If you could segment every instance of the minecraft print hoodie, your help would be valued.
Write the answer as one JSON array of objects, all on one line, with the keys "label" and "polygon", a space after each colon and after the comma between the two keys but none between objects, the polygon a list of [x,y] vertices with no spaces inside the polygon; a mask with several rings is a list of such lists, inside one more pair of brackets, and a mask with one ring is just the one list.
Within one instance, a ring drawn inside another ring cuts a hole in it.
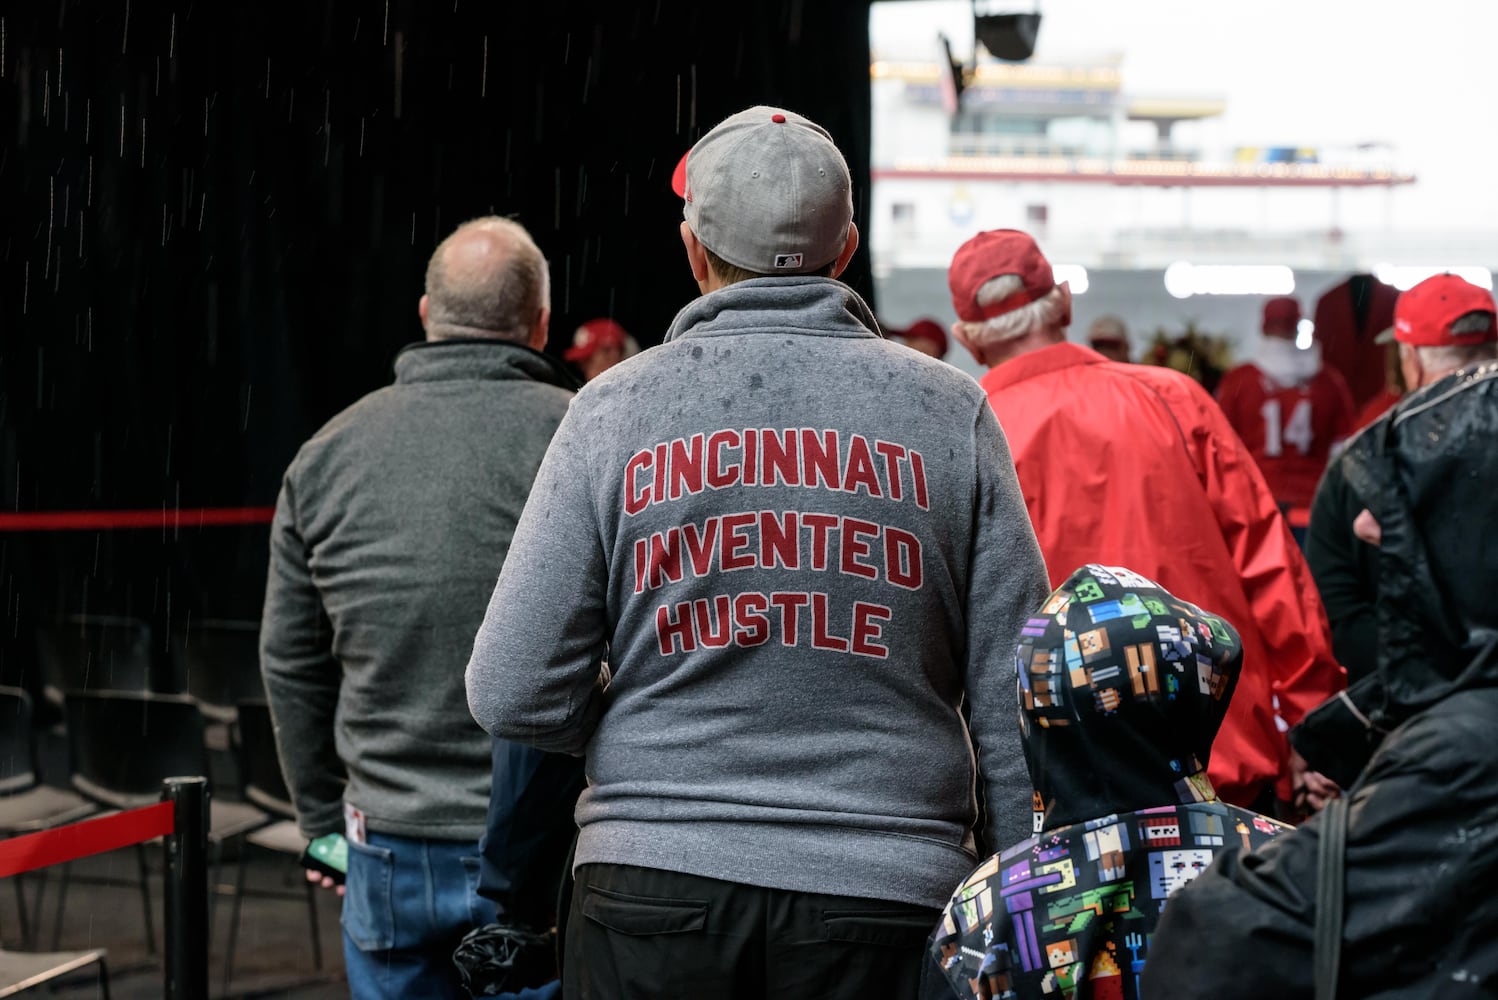
[{"label": "minecraft print hoodie", "polygon": [[1137,1000],[1151,934],[1169,895],[1202,872],[1225,844],[1256,846],[1289,827],[1218,800],[1205,774],[1211,745],[1224,717],[1242,663],[1242,645],[1232,626],[1126,569],[1089,565],[1074,572],[1027,623],[1017,648],[1023,741],[1036,796],[1036,836],[1002,851],[977,868],[956,891],[932,940],[932,953],[953,989],[962,998],[1093,998],[1097,1000]]}]

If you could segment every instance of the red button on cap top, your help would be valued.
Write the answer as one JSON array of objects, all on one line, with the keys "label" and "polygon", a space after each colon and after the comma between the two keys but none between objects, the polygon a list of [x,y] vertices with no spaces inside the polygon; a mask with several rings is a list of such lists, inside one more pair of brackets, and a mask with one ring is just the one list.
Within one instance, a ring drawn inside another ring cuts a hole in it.
[{"label": "red button on cap top", "polygon": [[784,123],[786,120],[784,114],[776,114],[772,115],[772,122],[777,123]]}]

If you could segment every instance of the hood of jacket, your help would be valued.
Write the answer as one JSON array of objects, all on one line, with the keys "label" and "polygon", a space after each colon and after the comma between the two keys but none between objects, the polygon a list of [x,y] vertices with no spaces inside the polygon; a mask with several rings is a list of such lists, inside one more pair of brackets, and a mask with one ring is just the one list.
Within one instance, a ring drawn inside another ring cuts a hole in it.
[{"label": "hood of jacket", "polygon": [[1072,574],[1025,625],[1017,651],[1022,739],[1045,830],[1116,813],[1216,798],[1205,774],[1213,741],[1223,721],[1242,664],[1242,645],[1236,630],[1224,620],[1166,592],[1161,586],[1124,568],[1087,565]]},{"label": "hood of jacket", "polygon": [[1354,440],[1345,463],[1348,480],[1380,524],[1379,603],[1380,670],[1386,701],[1385,711],[1395,718],[1409,715],[1459,690],[1498,683],[1498,657],[1483,654],[1498,642],[1498,535],[1490,525],[1498,489],[1498,361],[1451,374],[1405,399],[1382,421]]},{"label": "hood of jacket", "polygon": [[852,288],[828,277],[801,276],[753,278],[715,290],[688,303],[673,320],[664,339],[667,343],[685,336],[699,336],[723,333],[743,334],[748,329],[774,334],[777,330],[792,329],[799,333],[841,337],[883,336],[870,308]]}]

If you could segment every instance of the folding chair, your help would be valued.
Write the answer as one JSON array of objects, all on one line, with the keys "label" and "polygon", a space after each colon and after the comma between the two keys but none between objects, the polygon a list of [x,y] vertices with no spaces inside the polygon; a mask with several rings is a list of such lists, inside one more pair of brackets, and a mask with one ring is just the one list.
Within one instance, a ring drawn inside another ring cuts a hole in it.
[{"label": "folding chair", "polygon": [[181,690],[196,700],[205,715],[218,722],[231,723],[236,719],[236,707],[240,702],[263,700],[266,695],[260,673],[258,648],[259,622],[250,621],[206,619],[172,630],[171,643],[174,675]]},{"label": "folding chair", "polygon": [[[65,706],[72,771],[71,785],[85,797],[111,809],[130,809],[159,802],[162,780],[172,776],[211,774],[204,737],[205,721],[195,702],[186,696],[114,691],[66,691]],[[225,842],[271,823],[273,818],[251,804],[210,798],[209,844],[212,850],[211,884],[216,886]],[[148,950],[155,953],[144,845],[137,845]],[[57,930],[60,934],[63,899],[59,899]]]},{"label": "folding chair", "polygon": [[[83,819],[97,812],[97,806],[75,793],[42,784],[38,767],[30,696],[20,688],[0,687],[0,837],[8,837],[50,829]],[[13,878],[17,898],[22,945],[27,948],[34,946],[34,920],[29,917],[22,877],[18,875]],[[34,913],[40,916],[47,876],[44,870],[35,874],[38,880]]]},{"label": "folding chair", "polygon": [[0,998],[10,997],[51,982],[93,964],[96,968],[100,993],[104,1000],[110,1000],[109,981],[106,962],[107,951],[103,948],[72,952],[48,953],[17,952],[0,949]]}]

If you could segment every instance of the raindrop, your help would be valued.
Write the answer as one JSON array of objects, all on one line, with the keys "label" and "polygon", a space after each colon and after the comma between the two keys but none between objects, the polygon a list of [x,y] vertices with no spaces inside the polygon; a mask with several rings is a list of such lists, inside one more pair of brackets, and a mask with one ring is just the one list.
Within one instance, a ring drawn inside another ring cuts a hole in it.
[{"label": "raindrop", "polygon": [[389,32],[388,28],[389,18],[389,8],[390,10],[389,0],[385,0],[384,15],[384,25],[382,39],[382,47],[388,45],[388,38]]},{"label": "raindrop", "polygon": [[44,260],[44,278],[48,273],[47,269],[50,263],[52,249],[55,213],[55,178],[49,176],[48,180],[49,192],[49,208],[48,229],[46,249],[46,256]]},{"label": "raindrop", "polygon": [[483,54],[481,72],[481,98],[486,97],[488,41],[487,34],[483,38]]},{"label": "raindrop", "polygon": [[204,109],[203,134],[205,138],[208,136],[209,112],[209,100],[205,95],[204,100]]},{"label": "raindrop", "polygon": [[29,259],[23,263],[23,290],[22,313],[26,315],[29,299]]},{"label": "raindrop", "polygon": [[270,95],[271,75],[271,59],[267,56],[266,63],[265,90],[265,97],[268,101]]},{"label": "raindrop", "polygon": [[409,240],[410,244],[414,246],[414,241],[416,225],[416,214],[413,210],[412,216],[410,236]]},{"label": "raindrop", "polygon": [[252,384],[247,383],[245,387],[245,395],[242,422],[242,432],[247,430],[253,388]]},{"label": "raindrop", "polygon": [[79,247],[78,256],[81,260],[84,255],[84,233],[83,229],[84,219],[84,213],[80,209],[79,216]]},{"label": "raindrop", "polygon": [[168,55],[169,59],[174,58],[175,42],[175,11],[170,16],[169,52]]},{"label": "raindrop", "polygon": [[364,149],[366,125],[366,119],[361,116],[360,123],[360,133],[359,150],[358,155],[362,158]]},{"label": "raindrop", "polygon": [[62,48],[58,48],[58,58],[57,67],[58,71],[57,92],[57,96],[62,96],[63,52]]},{"label": "raindrop", "polygon": [[141,145],[141,150],[140,163],[141,167],[145,167],[146,153],[146,118],[142,116],[140,125]]},{"label": "raindrop", "polygon": [[168,227],[167,216],[167,206],[163,201],[161,215],[162,228],[161,235],[161,245],[164,247],[167,241],[167,231]]},{"label": "raindrop", "polygon": [[49,81],[50,71],[44,70],[44,85],[42,93],[42,112],[45,123],[49,123],[50,111],[50,86]]},{"label": "raindrop", "polygon": [[125,54],[128,40],[128,32],[130,8],[129,0],[125,0],[124,7],[124,22],[122,36],[122,41],[121,54]]},{"label": "raindrop", "polygon": [[122,100],[120,108],[120,156],[122,159],[124,154],[125,132],[125,107]]},{"label": "raindrop", "polygon": [[356,43],[362,18],[356,17],[352,41],[353,39]]},{"label": "raindrop", "polygon": [[89,143],[91,128],[91,98],[86,98],[85,130],[84,141],[85,146]]},{"label": "raindrop", "polygon": [[200,201],[200,214],[197,227],[199,232],[202,230],[204,220],[204,216],[206,208],[206,190],[201,194]]},{"label": "raindrop", "polygon": [[4,78],[6,36],[5,25],[5,18],[0,16],[0,78]]},{"label": "raindrop", "polygon": [[86,205],[91,208],[92,203],[93,158],[93,156],[90,154],[88,161],[87,200]]}]

